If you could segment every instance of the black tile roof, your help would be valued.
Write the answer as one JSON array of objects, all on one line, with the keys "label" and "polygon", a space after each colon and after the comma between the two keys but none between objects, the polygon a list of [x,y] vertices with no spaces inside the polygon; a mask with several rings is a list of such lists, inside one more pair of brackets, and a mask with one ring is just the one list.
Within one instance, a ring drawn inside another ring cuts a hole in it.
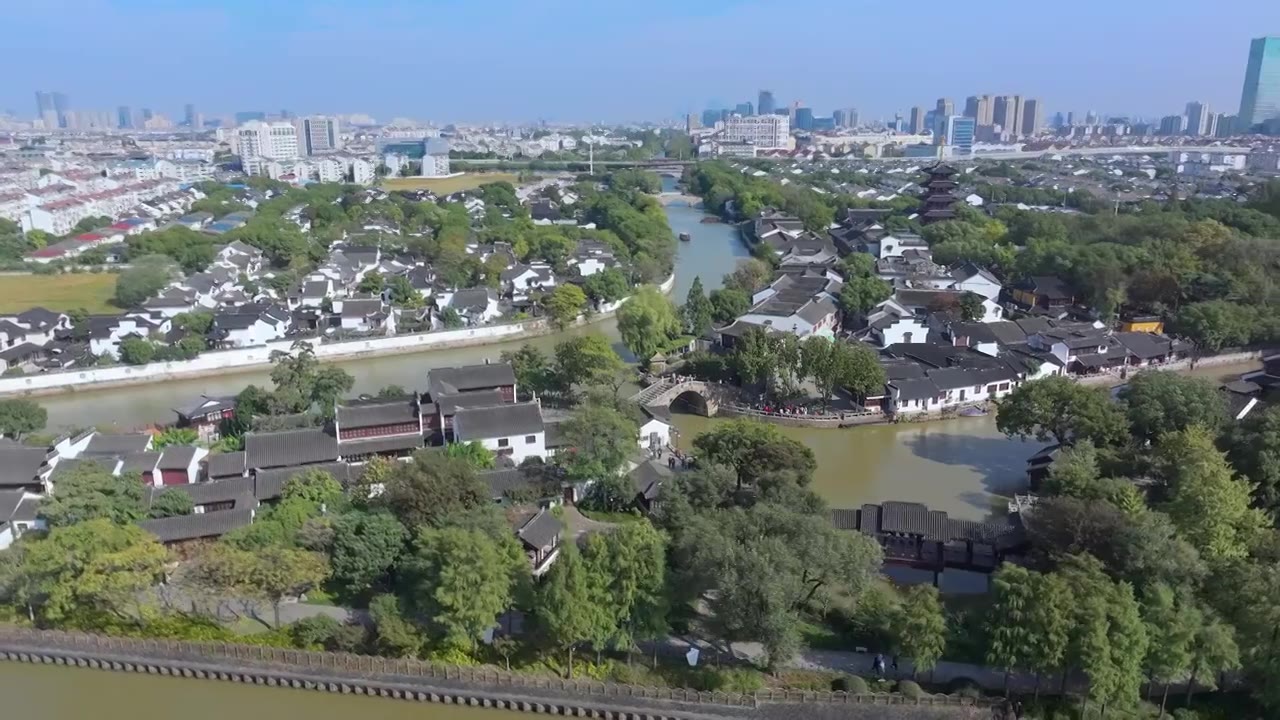
[{"label": "black tile roof", "polygon": [[453,416],[462,408],[486,407],[503,404],[505,400],[501,391],[497,389],[491,390],[482,390],[451,394],[441,394],[435,397],[439,413],[446,417]]},{"label": "black tile roof", "polygon": [[407,397],[390,400],[381,400],[364,403],[354,403],[339,405],[336,411],[336,417],[339,427],[343,429],[350,429],[407,423],[416,423],[418,419],[416,398]]},{"label": "black tile roof", "polygon": [[428,388],[434,401],[437,394],[448,394],[515,385],[516,379],[511,365],[507,363],[494,363],[466,366],[431,369],[428,373]]},{"label": "black tile roof", "polygon": [[321,429],[311,429],[264,433],[249,433],[244,438],[246,461],[246,467],[257,469],[287,467],[337,461],[339,456],[338,445],[333,435]]},{"label": "black tile roof", "polygon": [[633,487],[637,494],[647,500],[653,500],[659,497],[661,486],[672,477],[672,471],[665,465],[655,460],[650,460],[640,464],[628,474],[632,482]]},{"label": "black tile roof", "polygon": [[206,457],[207,473],[210,479],[214,479],[243,476],[246,468],[245,461],[245,454],[242,450],[237,452],[212,454]]},{"label": "black tile roof", "polygon": [[146,520],[139,523],[141,528],[151,533],[163,543],[197,539],[219,537],[233,530],[249,525],[252,521],[254,512],[253,508],[224,510],[158,519]]},{"label": "black tile roof", "polygon": [[162,453],[158,451],[149,451],[145,452],[133,453],[123,457],[120,469],[120,473],[129,472],[151,472],[157,469],[157,463],[162,459]]},{"label": "black tile roof", "polygon": [[935,397],[941,394],[937,386],[928,377],[922,378],[903,378],[891,380],[886,384],[899,390],[898,401],[906,401],[921,400]]},{"label": "black tile roof", "polygon": [[539,405],[535,403],[524,403],[500,405],[480,408],[464,408],[459,410],[454,417],[453,425],[454,435],[457,440],[462,442],[485,439],[518,436],[544,432],[544,426]]},{"label": "black tile roof", "polygon": [[259,500],[264,501],[281,497],[284,488],[290,479],[307,472],[316,471],[327,473],[346,488],[352,478],[351,467],[345,462],[330,462],[305,466],[258,470],[254,473],[253,496]]},{"label": "black tile roof", "polygon": [[339,452],[345,458],[379,453],[421,449],[423,445],[423,438],[421,433],[415,432],[415,434],[344,441],[339,443]]},{"label": "black tile roof", "polygon": [[548,510],[544,509],[540,511],[522,525],[517,531],[517,536],[525,543],[531,547],[537,549],[547,548],[555,543],[557,536],[563,531],[563,524]]},{"label": "black tile roof", "polygon": [[492,498],[496,500],[503,499],[509,491],[533,485],[531,478],[524,470],[517,468],[505,468],[495,470],[480,472],[476,476],[489,487]]},{"label": "black tile roof", "polygon": [[89,455],[123,455],[146,451],[151,441],[151,436],[146,434],[110,434],[96,433],[82,454]]},{"label": "black tile roof", "polygon": [[0,487],[9,487],[29,485],[35,484],[49,453],[47,449],[42,447],[10,446],[0,447]]},{"label": "black tile roof", "polygon": [[196,455],[197,448],[193,446],[171,446],[164,449],[163,454],[159,457],[159,470],[187,470],[191,465]]}]

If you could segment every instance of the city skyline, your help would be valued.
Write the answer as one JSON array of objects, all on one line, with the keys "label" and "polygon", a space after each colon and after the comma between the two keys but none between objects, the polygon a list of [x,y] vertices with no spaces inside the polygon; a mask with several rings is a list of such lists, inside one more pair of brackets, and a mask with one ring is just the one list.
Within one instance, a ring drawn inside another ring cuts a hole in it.
[{"label": "city skyline", "polygon": [[[536,8],[512,4],[495,13],[493,3],[428,8],[395,2],[305,4],[288,0],[272,5],[199,0],[174,10],[146,0],[52,0],[11,8],[10,21],[30,29],[0,50],[0,58],[27,67],[28,88],[0,88],[0,107],[31,117],[31,92],[56,89],[74,99],[76,108],[112,111],[122,105],[152,107],[179,121],[188,102],[212,116],[248,109],[290,107],[300,114],[366,112],[381,118],[397,116],[461,122],[534,120],[615,121],[669,118],[707,108],[710,76],[717,96],[757,102],[759,89],[770,88],[783,108],[797,99],[825,115],[838,108],[857,107],[864,118],[886,118],[937,97],[962,99],[980,91],[1045,98],[1047,113],[1103,107],[1104,113],[1161,116],[1195,98],[1215,108],[1236,109],[1252,38],[1280,34],[1280,7],[1260,0],[1246,0],[1231,13],[1250,21],[1201,36],[1194,64],[1178,44],[1156,40],[1199,31],[1203,16],[1196,8],[1119,6],[1083,0],[1072,11],[1082,17],[1106,17],[1108,22],[1074,26],[1070,34],[1033,31],[1012,2],[994,0],[980,16],[959,15],[938,26],[923,24],[909,7],[854,8],[826,0],[816,6],[828,27],[860,27],[872,22],[884,31],[859,35],[860,57],[884,59],[854,62],[832,43],[797,43],[784,54],[727,52],[755,29],[775,25],[782,3],[709,0],[691,8],[670,0],[657,0],[621,33],[617,9],[571,0]],[[245,83],[271,53],[298,67],[324,61],[326,73],[283,76],[294,82]],[[388,42],[397,36],[420,37],[430,27],[434,38],[430,54],[414,43]],[[518,82],[527,67],[553,75],[556,82]],[[104,44],[96,39],[117,33],[148,41]],[[405,75],[422,79],[421,91],[406,92]],[[439,58],[462,58],[445,73]],[[1007,62],[1010,57],[1044,58],[1044,62]],[[610,43],[581,42],[607,35]]]}]

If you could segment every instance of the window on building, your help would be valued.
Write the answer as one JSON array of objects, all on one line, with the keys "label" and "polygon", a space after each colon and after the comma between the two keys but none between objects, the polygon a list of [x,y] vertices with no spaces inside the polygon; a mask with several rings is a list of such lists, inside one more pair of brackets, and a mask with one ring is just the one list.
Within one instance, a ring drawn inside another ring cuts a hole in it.
[{"label": "window on building", "polygon": [[526,444],[536,444],[536,435],[526,435],[525,440]]},{"label": "window on building", "polygon": [[509,439],[505,438],[499,438],[497,442],[498,447],[509,447]]}]

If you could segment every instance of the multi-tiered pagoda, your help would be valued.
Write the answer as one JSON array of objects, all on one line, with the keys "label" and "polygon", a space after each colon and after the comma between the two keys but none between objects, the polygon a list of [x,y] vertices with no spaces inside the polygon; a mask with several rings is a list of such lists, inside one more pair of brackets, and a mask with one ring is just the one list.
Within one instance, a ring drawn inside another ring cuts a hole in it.
[{"label": "multi-tiered pagoda", "polygon": [[922,224],[926,224],[954,219],[955,215],[953,207],[957,199],[954,193],[959,184],[952,179],[957,173],[957,169],[942,163],[938,163],[925,169],[928,179],[921,184],[924,189],[920,219]]}]

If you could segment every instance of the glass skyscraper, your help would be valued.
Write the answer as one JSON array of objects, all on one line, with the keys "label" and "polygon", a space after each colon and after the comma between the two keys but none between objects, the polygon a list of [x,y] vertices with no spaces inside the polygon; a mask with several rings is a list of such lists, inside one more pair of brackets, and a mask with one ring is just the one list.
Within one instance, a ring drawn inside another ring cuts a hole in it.
[{"label": "glass skyscraper", "polygon": [[1264,37],[1252,39],[1238,118],[1239,126],[1246,131],[1253,126],[1274,118],[1280,118],[1280,37]]}]

